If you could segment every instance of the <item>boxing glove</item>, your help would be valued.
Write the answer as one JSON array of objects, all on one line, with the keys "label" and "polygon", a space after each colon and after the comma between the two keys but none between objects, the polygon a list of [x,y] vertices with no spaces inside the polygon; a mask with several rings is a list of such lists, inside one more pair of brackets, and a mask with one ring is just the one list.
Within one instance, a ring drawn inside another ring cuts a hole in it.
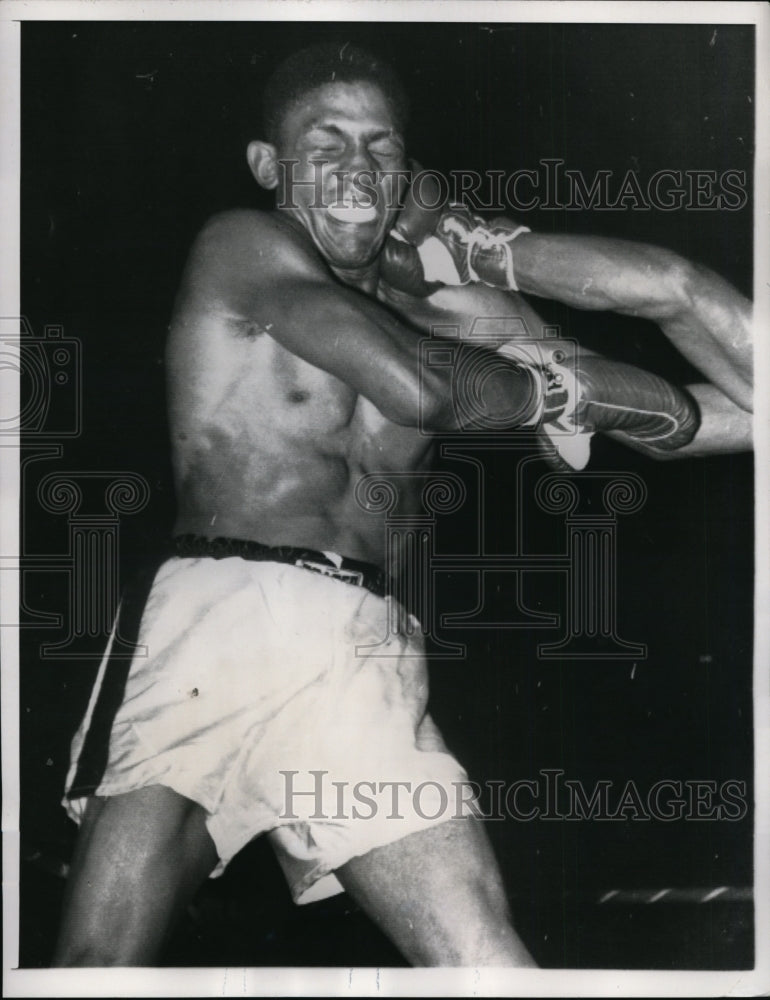
[{"label": "boxing glove", "polygon": [[518,287],[515,278],[511,245],[516,238],[531,231],[526,227],[504,217],[491,220],[489,224],[462,205],[452,205],[440,217],[434,231],[419,243],[418,252],[426,281],[438,281],[445,285],[462,285],[472,282],[480,282],[502,290],[517,291]]},{"label": "boxing glove", "polygon": [[[445,207],[440,201],[438,183],[431,175],[425,174],[420,185],[419,200],[415,197],[415,189],[412,185],[407,191],[403,207],[393,228],[387,236],[380,255],[379,264],[380,279],[399,291],[421,298],[427,297],[442,286],[440,280],[427,281],[417,247],[434,232]],[[440,202],[429,209],[423,203],[432,204]]]},{"label": "boxing glove", "polygon": [[[535,423],[538,427],[538,444],[544,457],[553,468],[564,470],[580,470],[587,464],[590,454],[590,438],[596,432],[617,432],[632,444],[643,445],[645,451],[668,453],[683,447],[693,439],[700,424],[700,415],[694,400],[685,392],[657,375],[631,365],[594,355],[565,359],[557,352],[545,352],[544,361],[536,366],[539,373],[542,397]],[[507,345],[499,351],[512,357],[520,357],[514,345]]]}]

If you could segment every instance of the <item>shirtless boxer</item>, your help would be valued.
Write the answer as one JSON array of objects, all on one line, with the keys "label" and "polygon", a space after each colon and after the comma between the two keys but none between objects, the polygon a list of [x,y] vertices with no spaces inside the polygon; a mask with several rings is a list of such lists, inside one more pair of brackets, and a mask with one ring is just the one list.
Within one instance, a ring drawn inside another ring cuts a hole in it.
[{"label": "shirtless boxer", "polygon": [[[334,876],[414,964],[527,966],[533,960],[512,927],[500,874],[480,821],[425,809],[422,816],[372,823],[314,819],[315,797],[292,800],[299,819],[286,817],[286,775],[316,770],[389,782],[405,778],[446,789],[465,776],[426,713],[427,677],[415,628],[391,637],[385,655],[361,653],[386,635],[389,612],[383,520],[356,502],[355,486],[367,471],[423,474],[430,466],[432,440],[417,428],[457,429],[452,372],[438,367],[419,373],[419,334],[375,299],[394,300],[405,310],[409,295],[379,280],[381,249],[398,216],[392,176],[406,167],[402,106],[385,71],[367,55],[347,46],[333,58],[321,51],[288,64],[295,89],[273,105],[272,141],[249,144],[249,163],[258,183],[283,195],[279,159],[298,161],[294,181],[314,177],[314,161],[324,159],[324,204],[313,208],[313,187],[295,188],[295,206],[270,214],[240,210],[217,216],[205,227],[192,250],[174,312],[168,347],[171,431],[179,508],[176,552],[159,569],[148,594],[124,598],[118,618],[142,617],[138,637],[149,653],[126,668],[105,657],[83,725],[75,739],[66,803],[81,828],[70,877],[55,965],[153,965],[176,917],[203,881],[258,833],[268,832],[297,900]],[[467,345],[466,359],[495,358],[494,375],[484,383],[483,406],[492,423],[533,426],[544,418],[552,385],[548,374]],[[537,270],[552,271],[543,237],[526,234],[514,245],[519,286],[538,293]],[[375,206],[337,197],[336,170],[351,176],[362,169],[383,173]],[[653,277],[657,257],[649,257],[644,286],[661,308],[685,317],[685,302]],[[449,313],[459,296],[487,294],[476,287],[441,292],[422,308]],[[687,398],[661,385],[662,397],[690,418]],[[618,281],[612,308],[636,308]],[[418,484],[403,500],[406,515],[418,508]],[[648,412],[625,435],[649,431]],[[559,263],[582,286],[584,271]],[[559,294],[569,296],[569,279],[563,276]]]}]

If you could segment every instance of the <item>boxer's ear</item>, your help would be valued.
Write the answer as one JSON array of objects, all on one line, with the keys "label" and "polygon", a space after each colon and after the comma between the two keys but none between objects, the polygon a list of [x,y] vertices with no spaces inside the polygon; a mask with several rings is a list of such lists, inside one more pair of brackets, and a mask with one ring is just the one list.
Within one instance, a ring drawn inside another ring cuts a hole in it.
[{"label": "boxer's ear", "polygon": [[276,147],[270,143],[254,140],[247,146],[247,159],[252,173],[259,185],[268,190],[273,190],[278,186],[279,174]]}]

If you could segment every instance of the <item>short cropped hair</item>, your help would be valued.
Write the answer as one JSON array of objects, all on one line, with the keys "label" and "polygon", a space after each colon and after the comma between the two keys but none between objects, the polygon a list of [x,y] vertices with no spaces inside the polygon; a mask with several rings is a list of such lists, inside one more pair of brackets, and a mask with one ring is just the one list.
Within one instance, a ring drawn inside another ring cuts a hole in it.
[{"label": "short cropped hair", "polygon": [[302,49],[289,56],[271,74],[263,90],[262,111],[264,137],[274,143],[279,137],[280,126],[287,111],[310,91],[331,82],[367,82],[378,86],[389,103],[399,130],[405,130],[409,116],[409,101],[405,90],[398,76],[389,64],[369,50],[349,42],[331,42],[325,41]]}]

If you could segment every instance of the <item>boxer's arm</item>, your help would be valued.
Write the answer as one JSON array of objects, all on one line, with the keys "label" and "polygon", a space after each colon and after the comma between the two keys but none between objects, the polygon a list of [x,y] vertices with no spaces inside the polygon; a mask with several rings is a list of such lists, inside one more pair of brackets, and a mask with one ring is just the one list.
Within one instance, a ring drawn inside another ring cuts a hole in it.
[{"label": "boxer's arm", "polygon": [[[463,347],[457,365],[420,368],[420,334],[369,297],[334,280],[308,242],[272,217],[257,213],[228,213],[213,220],[203,231],[191,253],[176,311],[174,329],[194,336],[196,327],[205,328],[206,317],[216,313],[220,322],[231,322],[235,328],[248,319],[258,334],[267,334],[297,357],[333,375],[373,403],[393,423],[439,431],[457,429],[463,421],[452,400],[457,389],[458,367],[472,373],[478,353],[493,356],[481,347]],[[483,380],[484,405],[492,421],[516,425],[537,413],[540,403],[533,376],[517,363],[499,358],[492,376]]]},{"label": "boxer's arm", "polygon": [[479,335],[492,349],[515,340],[528,339],[541,339],[544,335],[545,323],[534,308],[524,298],[513,292],[506,292],[481,284],[470,284],[462,286],[442,286],[428,297],[415,297],[381,281],[377,294],[378,299],[423,333],[437,335],[451,339],[467,340]]}]

